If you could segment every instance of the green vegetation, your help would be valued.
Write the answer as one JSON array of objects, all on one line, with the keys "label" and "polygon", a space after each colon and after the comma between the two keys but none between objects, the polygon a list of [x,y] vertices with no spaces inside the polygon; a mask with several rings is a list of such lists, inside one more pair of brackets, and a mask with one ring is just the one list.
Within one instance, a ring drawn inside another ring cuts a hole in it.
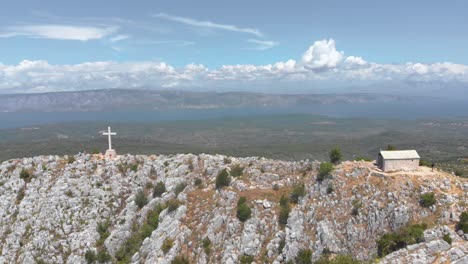
[{"label": "green vegetation", "polygon": [[29,182],[31,178],[31,173],[27,170],[23,168],[20,173],[20,178],[24,180],[25,182]]},{"label": "green vegetation", "polygon": [[216,180],[216,188],[219,189],[224,187],[229,186],[230,182],[230,178],[228,173],[226,169],[224,169],[217,175]]},{"label": "green vegetation", "polygon": [[17,197],[16,196],[17,200],[17,203],[21,202],[25,195],[25,193],[26,191],[24,186],[22,187],[18,190]]},{"label": "green vegetation", "polygon": [[390,144],[388,146],[387,144],[386,150],[388,151],[392,151],[396,150],[396,147],[394,145]]},{"label": "green vegetation", "polygon": [[158,204],[150,211],[148,213],[145,223],[140,227],[134,224],[131,234],[118,251],[116,252],[115,257],[118,263],[130,263],[132,257],[134,253],[138,251],[143,241],[146,237],[150,236],[152,232],[158,227],[159,221],[159,215],[165,208],[165,206]]},{"label": "green vegetation", "polygon": [[107,251],[108,250],[104,247],[103,247],[99,249],[98,250],[97,255],[96,257],[98,262],[101,263],[106,263],[110,262],[112,258],[111,257]]},{"label": "green vegetation", "polygon": [[69,165],[70,164],[71,164],[75,162],[75,157],[73,156],[69,156],[67,161]]},{"label": "green vegetation", "polygon": [[357,157],[353,160],[358,161],[363,161],[370,162],[374,159],[371,158],[360,156]]},{"label": "green vegetation", "polygon": [[237,207],[237,211],[236,215],[238,219],[242,222],[244,222],[250,218],[251,216],[251,209],[247,203],[247,201],[245,197],[240,197],[238,201]]},{"label": "green vegetation", "polygon": [[205,237],[202,241],[203,246],[205,253],[207,256],[210,255],[211,251],[211,240],[207,237]]},{"label": "green vegetation", "polygon": [[188,264],[190,263],[187,257],[183,256],[176,256],[171,262],[171,264]]},{"label": "green vegetation", "polygon": [[423,232],[428,227],[424,224],[416,224],[401,228],[399,231],[382,235],[380,239],[377,241],[378,249],[378,256],[382,257],[394,251],[398,250],[407,246],[408,245],[423,242]]},{"label": "green vegetation", "polygon": [[153,189],[153,198],[157,197],[161,197],[161,196],[165,191],[166,193],[166,188],[164,182],[160,181],[159,181]]},{"label": "green vegetation", "polygon": [[172,199],[166,202],[168,203],[166,205],[168,209],[169,214],[170,213],[178,209],[178,208],[180,204],[179,200],[176,199]]},{"label": "green vegetation", "polygon": [[312,251],[309,249],[301,249],[298,253],[298,254],[295,258],[295,263],[298,264],[312,264],[312,260],[311,259],[312,255]]},{"label": "green vegetation", "polygon": [[452,240],[449,234],[444,234],[443,239],[445,241],[449,244],[452,244]]},{"label": "green vegetation", "polygon": [[199,187],[202,186],[202,182],[203,183],[201,179],[199,178],[195,178],[194,183],[194,185]]},{"label": "green vegetation", "polygon": [[361,262],[352,258],[351,256],[347,255],[338,255],[333,257],[335,258],[330,258],[327,254],[323,255],[313,264],[360,264]]},{"label": "green vegetation", "polygon": [[182,191],[186,188],[187,184],[184,182],[180,182],[182,183],[177,184],[175,188],[174,187],[174,192],[176,196],[182,192],[184,192]]},{"label": "green vegetation", "polygon": [[164,253],[165,254],[169,252],[173,245],[173,241],[174,242],[171,238],[166,238],[163,243],[161,247],[161,249]]},{"label": "green vegetation", "polygon": [[85,260],[87,264],[92,264],[96,262],[97,258],[95,253],[94,250],[87,250],[85,253]]},{"label": "green vegetation", "polygon": [[232,167],[230,172],[231,176],[235,177],[242,176],[243,174],[243,170],[245,169],[238,164],[236,164],[236,165]]},{"label": "green vegetation", "polygon": [[331,177],[330,173],[333,171],[333,164],[328,162],[323,162],[320,164],[319,171],[319,172],[317,176],[317,181],[320,182],[321,182],[326,179]]},{"label": "green vegetation", "polygon": [[334,190],[334,187],[332,183],[330,182],[327,187],[327,191],[326,189],[327,194],[331,194]]},{"label": "green vegetation", "polygon": [[136,162],[134,165],[133,163],[130,167],[130,170],[134,172],[137,172],[138,170],[138,165]]},{"label": "green vegetation", "polygon": [[135,202],[136,204],[140,209],[148,203],[148,200],[143,190],[139,190],[136,195],[135,198]]},{"label": "green vegetation", "polygon": [[230,164],[231,163],[231,159],[227,157],[225,157],[223,161],[225,164]]},{"label": "green vegetation", "polygon": [[335,164],[339,163],[343,156],[341,150],[337,145],[336,147],[332,149],[329,153],[330,162],[334,164]]},{"label": "green vegetation", "polygon": [[287,222],[289,215],[290,212],[289,201],[285,196],[281,196],[280,201],[280,205],[279,220],[279,224],[283,226],[287,224]]},{"label": "green vegetation", "polygon": [[240,264],[250,264],[254,261],[254,257],[253,256],[243,255],[239,258]]},{"label": "green vegetation", "polygon": [[107,220],[103,222],[99,222],[96,228],[97,233],[98,231],[99,237],[99,238],[97,242],[96,243],[97,247],[99,247],[103,246],[105,241],[110,234],[109,229],[108,231],[109,225],[109,221]]},{"label": "green vegetation", "polygon": [[290,200],[291,202],[296,204],[299,202],[300,198],[304,196],[306,193],[305,189],[305,185],[302,183],[295,185],[295,186],[293,190],[290,195]]},{"label": "green vegetation", "polygon": [[352,211],[352,215],[355,216],[359,215],[359,210],[362,206],[362,205],[360,200],[355,199],[355,200],[352,201],[352,207],[353,205]]},{"label": "green vegetation", "polygon": [[278,253],[279,253],[281,254],[286,244],[284,236],[280,241],[278,247]]},{"label": "green vegetation", "polygon": [[419,164],[419,166],[422,166],[431,167],[432,163],[429,161],[422,159],[420,159]]},{"label": "green vegetation", "polygon": [[457,231],[458,230],[462,230],[465,234],[468,233],[468,211],[464,211],[466,212],[462,212],[462,214],[460,216],[460,220],[456,226]]},{"label": "green vegetation", "polygon": [[421,194],[419,204],[422,206],[427,208],[432,206],[437,203],[436,202],[435,194],[433,192],[429,192],[427,193]]}]

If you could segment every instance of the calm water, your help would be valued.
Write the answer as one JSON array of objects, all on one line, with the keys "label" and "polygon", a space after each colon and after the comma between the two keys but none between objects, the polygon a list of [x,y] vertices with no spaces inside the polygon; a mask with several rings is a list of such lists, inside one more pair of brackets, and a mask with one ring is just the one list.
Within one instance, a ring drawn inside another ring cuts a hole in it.
[{"label": "calm water", "polygon": [[411,119],[426,118],[447,118],[468,117],[468,104],[456,103],[431,103],[419,102],[421,103],[401,104],[340,104],[320,105],[286,108],[235,108],[213,109],[183,109],[173,110],[151,111],[117,112],[70,112],[64,113],[60,112],[46,113],[0,113],[0,128],[10,128],[66,122],[91,121],[116,122],[156,122],[178,120],[199,120],[229,117],[239,117],[298,113],[320,115],[345,118],[350,117],[381,118]]}]

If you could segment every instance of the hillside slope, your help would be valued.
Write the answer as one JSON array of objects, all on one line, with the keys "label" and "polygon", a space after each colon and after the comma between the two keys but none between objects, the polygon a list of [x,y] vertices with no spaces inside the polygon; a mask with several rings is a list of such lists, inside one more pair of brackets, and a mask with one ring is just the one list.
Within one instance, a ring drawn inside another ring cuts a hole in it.
[{"label": "hillside slope", "polygon": [[[376,259],[377,255],[377,241],[381,235],[414,223],[426,223],[428,227],[421,242],[390,254],[379,260],[383,263],[448,263],[466,263],[468,259],[468,234],[457,234],[454,229],[460,213],[468,210],[468,180],[425,168],[413,173],[380,173],[370,162],[344,162],[336,166],[331,178],[317,183],[318,162],[288,162],[254,157],[242,158],[208,155],[140,156],[124,155],[113,161],[107,161],[98,155],[81,154],[73,157],[43,156],[5,161],[0,166],[0,263],[83,263],[94,258],[102,262],[169,263],[177,256],[183,256],[193,263],[246,263],[254,260],[258,263],[284,263],[294,259],[304,249],[311,249],[313,261],[323,254],[346,254],[363,261]],[[296,204],[290,203],[291,210],[286,225],[279,224],[280,200],[281,195],[289,196],[294,186],[305,186],[305,194]],[[246,203],[251,209],[251,218],[242,223],[236,216],[236,208],[240,196],[246,197]],[[233,177],[230,186],[217,190],[215,186],[216,178],[223,169],[242,176]],[[435,192],[436,204],[428,208],[419,206],[420,193]],[[163,181],[166,191],[159,197],[152,189]],[[446,234],[452,238],[451,246],[441,238]],[[141,195],[142,190],[148,202]],[[135,203],[139,200],[141,208]]]}]

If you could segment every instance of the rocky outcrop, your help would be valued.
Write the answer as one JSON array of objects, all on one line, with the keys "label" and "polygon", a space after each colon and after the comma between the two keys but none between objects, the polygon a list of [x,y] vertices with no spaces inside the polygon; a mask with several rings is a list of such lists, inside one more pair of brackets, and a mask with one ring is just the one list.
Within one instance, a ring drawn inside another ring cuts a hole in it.
[{"label": "rocky outcrop", "polygon": [[[211,155],[136,156],[130,155],[119,156],[116,160],[106,160],[100,155],[79,154],[73,157],[43,156],[5,161],[0,164],[0,263],[85,263],[85,253],[105,250],[113,260],[138,230],[143,229],[154,209],[159,205],[162,210],[159,214],[157,228],[151,228],[132,251],[128,261],[134,263],[170,263],[177,255],[183,255],[195,263],[238,263],[241,257],[252,256],[257,263],[284,263],[295,258],[300,250],[307,249],[312,250],[312,259],[316,260],[324,253],[350,255],[359,260],[370,260],[377,256],[377,241],[382,234],[396,230],[410,223],[426,222],[431,228],[424,233],[424,242],[408,246],[381,259],[381,263],[466,263],[468,234],[458,233],[453,228],[461,212],[467,210],[467,180],[444,173],[422,169],[413,173],[383,173],[375,171],[373,164],[364,162],[344,162],[336,167],[331,178],[320,182],[315,181],[319,162],[302,161],[290,162],[252,157],[240,158]],[[279,200],[282,195],[288,196],[296,184],[304,184],[306,193],[297,204],[291,204],[287,225],[279,225]],[[222,189],[215,189],[215,177],[224,169],[230,170],[237,165],[243,168],[243,175],[232,178],[231,185]],[[236,216],[237,201],[243,195],[252,211],[250,219],[242,223]],[[419,194],[429,191],[436,193],[437,204],[429,208],[419,206]],[[153,195],[152,188],[162,181],[167,189],[161,196]],[[147,197],[147,203],[137,205],[136,198],[140,191]],[[107,234],[103,238],[97,227],[103,223],[107,223]],[[179,203],[171,210],[164,206],[175,200]],[[445,234],[451,237],[452,245],[443,240]],[[171,241],[171,247],[161,250],[167,240]]]}]

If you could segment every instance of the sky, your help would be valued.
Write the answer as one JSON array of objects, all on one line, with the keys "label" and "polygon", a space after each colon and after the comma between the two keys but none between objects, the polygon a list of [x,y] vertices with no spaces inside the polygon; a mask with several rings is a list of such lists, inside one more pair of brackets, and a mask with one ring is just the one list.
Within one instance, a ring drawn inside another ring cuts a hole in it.
[{"label": "sky", "polygon": [[464,1],[293,1],[101,1],[18,1],[4,2],[0,11],[0,93],[16,93],[119,88],[262,91],[267,92],[309,92],[362,91],[399,86],[401,91],[411,87],[428,87],[465,86],[468,81],[468,3]]}]

